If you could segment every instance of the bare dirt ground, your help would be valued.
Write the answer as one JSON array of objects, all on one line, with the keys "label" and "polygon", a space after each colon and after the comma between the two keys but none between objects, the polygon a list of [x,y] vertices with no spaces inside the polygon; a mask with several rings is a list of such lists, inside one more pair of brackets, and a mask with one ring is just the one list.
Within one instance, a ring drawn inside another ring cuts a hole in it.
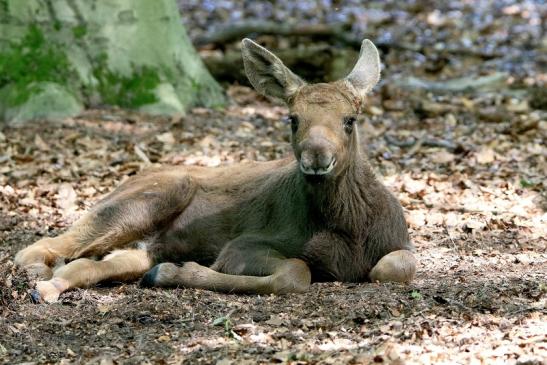
[{"label": "bare dirt ground", "polygon": [[[0,363],[201,363],[235,364],[250,363],[335,364],[343,363],[442,364],[543,364],[547,358],[547,270],[545,196],[546,155],[544,114],[514,112],[506,119],[490,123],[469,117],[488,107],[488,98],[469,107],[463,96],[450,98],[451,112],[417,118],[415,104],[384,94],[372,97],[360,124],[361,139],[376,170],[404,205],[420,265],[416,279],[411,285],[381,284],[314,284],[307,294],[280,296],[227,295],[192,289],[161,290],[140,288],[135,284],[111,284],[66,292],[58,304],[33,304],[29,294],[33,283],[11,263],[16,251],[40,238],[58,234],[91,205],[126,177],[157,163],[215,165],[276,158],[290,153],[289,128],[283,121],[286,110],[264,100],[245,87],[232,87],[229,91],[234,103],[224,111],[197,109],[181,118],[152,118],[120,111],[97,110],[55,124],[33,123],[22,129],[4,128],[0,134]],[[515,133],[516,127],[530,120],[536,120],[535,127]],[[402,109],[392,107],[397,100],[405,101]]]}]

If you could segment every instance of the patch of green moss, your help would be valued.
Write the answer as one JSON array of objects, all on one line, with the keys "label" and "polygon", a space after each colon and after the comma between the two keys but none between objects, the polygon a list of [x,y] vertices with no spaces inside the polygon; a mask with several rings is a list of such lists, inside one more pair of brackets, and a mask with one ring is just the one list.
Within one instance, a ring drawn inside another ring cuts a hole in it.
[{"label": "patch of green moss", "polygon": [[8,14],[9,7],[7,1],[8,0],[0,0],[0,19],[4,19],[7,18]]},{"label": "patch of green moss", "polygon": [[73,34],[76,39],[82,39],[87,33],[87,27],[84,25],[79,25],[72,28],[72,30]]},{"label": "patch of green moss", "polygon": [[4,51],[0,52],[0,89],[7,85],[13,86],[6,102],[8,105],[17,106],[27,101],[30,96],[38,90],[36,85],[41,82],[53,82],[64,85],[75,75],[72,69],[67,57],[59,45],[46,40],[41,30],[35,25],[31,25],[28,30],[27,34],[18,42],[14,42]]},{"label": "patch of green moss", "polygon": [[126,76],[113,72],[106,67],[106,57],[102,57],[95,68],[94,66],[93,74],[98,82],[97,90],[101,97],[103,103],[111,105],[116,105],[127,108],[137,108],[144,105],[156,102],[157,98],[154,91],[161,82],[160,74],[156,69],[149,67],[132,67],[133,71],[132,75]]}]

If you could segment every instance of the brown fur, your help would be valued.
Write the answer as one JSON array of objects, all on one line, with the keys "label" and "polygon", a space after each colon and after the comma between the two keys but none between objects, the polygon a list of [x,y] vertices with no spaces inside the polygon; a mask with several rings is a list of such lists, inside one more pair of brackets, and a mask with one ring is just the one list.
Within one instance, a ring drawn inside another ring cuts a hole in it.
[{"label": "brown fur", "polygon": [[[85,287],[106,279],[128,280],[140,277],[155,264],[160,264],[146,274],[143,281],[145,285],[197,287],[222,291],[276,293],[306,290],[311,279],[350,281],[382,280],[409,281],[414,274],[415,264],[401,207],[397,201],[375,177],[361,152],[356,125],[351,129],[345,124],[348,118],[358,113],[362,99],[345,80],[329,84],[305,85],[265,50],[254,44],[245,43],[247,61],[257,63],[247,67],[251,82],[276,88],[275,96],[285,95],[292,115],[300,121],[292,139],[295,157],[264,163],[250,163],[218,168],[174,167],[149,171],[130,179],[101,201],[66,233],[56,238],[43,239],[18,253],[16,262],[51,280],[39,282],[38,291],[47,301],[54,301],[62,291],[75,287]],[[315,171],[332,170],[324,175],[304,173],[303,163],[309,163]],[[60,258],[75,260],[51,273],[51,267]],[[135,249],[138,242],[146,242],[145,248]],[[288,77],[279,82],[274,77]]]}]

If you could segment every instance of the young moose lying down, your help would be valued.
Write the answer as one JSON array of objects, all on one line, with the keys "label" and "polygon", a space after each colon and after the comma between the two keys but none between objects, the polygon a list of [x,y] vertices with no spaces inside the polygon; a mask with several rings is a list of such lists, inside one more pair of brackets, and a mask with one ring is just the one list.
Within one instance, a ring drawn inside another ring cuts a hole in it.
[{"label": "young moose lying down", "polygon": [[[242,41],[243,60],[248,78],[259,93],[283,99],[289,105],[294,157],[263,163],[251,163],[219,168],[177,167],[149,171],[129,179],[99,203],[65,233],[55,238],[45,238],[22,250],[16,255],[16,263],[45,280],[37,282],[37,291],[46,302],[56,301],[61,293],[71,288],[90,286],[104,280],[134,280],[140,278],[143,286],[200,288],[224,292],[267,293],[305,292],[313,281],[382,281],[408,282],[413,278],[416,264],[401,207],[397,201],[374,176],[361,150],[355,120],[366,95],[380,79],[380,64],[377,49],[369,40],[363,41],[359,60],[349,75],[338,82],[309,85],[294,74],[274,55],[248,38]],[[69,264],[52,269],[60,259],[69,259]]]}]

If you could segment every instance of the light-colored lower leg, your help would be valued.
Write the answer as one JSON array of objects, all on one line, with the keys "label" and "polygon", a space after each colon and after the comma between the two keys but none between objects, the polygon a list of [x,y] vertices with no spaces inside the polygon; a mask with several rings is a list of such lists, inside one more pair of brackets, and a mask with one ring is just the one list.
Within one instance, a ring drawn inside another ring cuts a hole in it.
[{"label": "light-colored lower leg", "polygon": [[52,302],[56,301],[61,293],[72,288],[83,288],[88,287],[105,280],[111,280],[128,281],[135,280],[142,276],[153,264],[145,250],[121,250],[115,251],[104,257],[102,261],[96,261],[85,258],[78,259],[54,271],[53,278],[47,281],[41,281],[37,283],[36,288],[42,299],[48,302]]},{"label": "light-colored lower leg", "polygon": [[311,282],[311,274],[309,268],[301,259],[285,259],[272,275],[262,277],[224,274],[193,262],[187,262],[181,267],[171,263],[165,263],[158,265],[145,275],[141,284],[145,286],[174,287],[178,286],[190,288],[196,288],[228,293],[281,294],[295,292],[303,292],[307,290]]},{"label": "light-colored lower leg", "polygon": [[71,256],[74,251],[79,245],[77,244],[74,232],[67,232],[57,237],[51,238],[44,238],[18,252],[15,257],[15,264],[23,268],[33,277],[40,279],[47,279],[51,278],[53,272],[52,268],[56,265],[58,261]]},{"label": "light-colored lower leg", "polygon": [[416,260],[412,252],[405,250],[397,250],[399,251],[394,251],[382,257],[370,272],[370,279],[374,282],[395,282],[408,283],[412,281],[416,271]]}]

